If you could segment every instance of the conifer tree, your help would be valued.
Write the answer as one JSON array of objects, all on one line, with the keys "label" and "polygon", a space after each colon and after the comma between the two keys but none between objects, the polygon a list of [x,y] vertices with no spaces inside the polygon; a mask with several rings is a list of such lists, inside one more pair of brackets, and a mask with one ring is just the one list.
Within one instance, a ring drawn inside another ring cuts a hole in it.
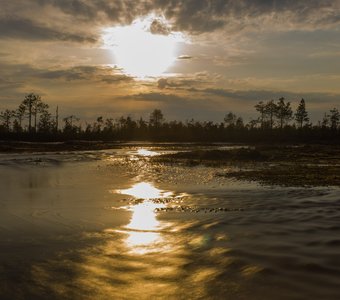
[{"label": "conifer tree", "polygon": [[308,112],[306,110],[305,100],[302,98],[299,104],[295,114],[295,119],[297,122],[299,126],[299,128],[302,128],[304,124],[309,122]]}]

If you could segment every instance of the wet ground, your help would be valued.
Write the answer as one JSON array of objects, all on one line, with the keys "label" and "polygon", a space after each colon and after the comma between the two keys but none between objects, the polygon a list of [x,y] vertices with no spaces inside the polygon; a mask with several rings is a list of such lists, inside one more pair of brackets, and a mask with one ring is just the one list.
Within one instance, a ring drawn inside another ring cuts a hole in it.
[{"label": "wet ground", "polygon": [[284,187],[237,180],[217,175],[231,171],[230,166],[211,167],[162,164],[150,160],[152,156],[169,152],[169,147],[156,147],[148,146],[96,151],[24,154],[0,154],[0,299],[267,299],[338,299],[340,295],[340,187]]}]

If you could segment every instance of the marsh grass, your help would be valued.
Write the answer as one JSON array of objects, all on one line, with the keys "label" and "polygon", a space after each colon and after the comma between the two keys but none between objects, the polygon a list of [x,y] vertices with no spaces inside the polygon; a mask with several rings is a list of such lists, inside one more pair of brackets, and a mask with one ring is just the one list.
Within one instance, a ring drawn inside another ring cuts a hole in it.
[{"label": "marsh grass", "polygon": [[241,180],[256,181],[263,184],[289,186],[340,186],[340,147],[333,145],[299,145],[295,146],[273,145],[261,145],[253,147],[225,150],[196,150],[158,156],[155,160],[159,162],[176,164],[177,163],[192,166],[203,165],[217,167],[222,167],[226,165],[237,167],[227,171],[217,172],[216,175],[225,177],[234,178]]},{"label": "marsh grass", "polygon": [[340,166],[314,166],[299,164],[288,164],[282,165],[273,166],[256,170],[242,170],[225,173],[219,173],[216,175],[226,177],[249,181],[256,181],[266,185],[294,186],[299,187],[322,186],[340,186]]}]

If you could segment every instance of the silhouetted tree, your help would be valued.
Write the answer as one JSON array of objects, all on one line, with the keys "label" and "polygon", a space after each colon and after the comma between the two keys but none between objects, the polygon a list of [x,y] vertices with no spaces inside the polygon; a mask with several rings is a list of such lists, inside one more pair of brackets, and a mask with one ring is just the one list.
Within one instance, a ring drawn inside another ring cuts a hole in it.
[{"label": "silhouetted tree", "polygon": [[14,112],[14,116],[16,119],[17,120],[16,129],[15,131],[17,132],[21,132],[22,130],[22,122],[24,118],[26,109],[25,105],[22,103],[21,103],[18,108]]},{"label": "silhouetted tree", "polygon": [[79,121],[79,120],[80,119],[73,115],[71,115],[69,116],[64,118],[63,120],[65,124],[64,125],[64,133],[70,134],[74,134],[78,132],[79,131],[79,127],[74,124],[74,122]]},{"label": "silhouetted tree", "polygon": [[46,113],[49,107],[48,104],[44,103],[39,95],[36,95],[36,101],[33,102],[32,113],[33,118],[34,116],[34,131],[37,131],[37,125],[38,115],[44,113]]},{"label": "silhouetted tree", "polygon": [[257,119],[254,120],[253,118],[252,121],[251,119],[247,125],[246,125],[249,129],[253,129],[256,128],[259,122],[259,120]]},{"label": "silhouetted tree", "polygon": [[95,123],[93,125],[93,131],[98,134],[99,133],[101,132],[102,127],[104,123],[103,117],[101,116],[97,118]]},{"label": "silhouetted tree", "polygon": [[56,109],[55,122],[55,132],[58,132],[59,122],[59,108],[57,105]]},{"label": "silhouetted tree", "polygon": [[225,115],[224,119],[224,123],[225,123],[227,128],[231,128],[235,127],[237,119],[237,117],[234,113],[230,112],[229,113]]},{"label": "silhouetted tree", "polygon": [[330,121],[330,125],[332,129],[337,129],[338,127],[339,122],[340,118],[340,114],[337,108],[334,108],[330,110],[329,121]]},{"label": "silhouetted tree", "polygon": [[11,119],[12,119],[14,114],[13,111],[7,109],[4,111],[0,112],[0,118],[2,121],[2,125],[6,132],[8,132],[10,131],[11,123]]},{"label": "silhouetted tree", "polygon": [[244,128],[244,123],[242,117],[239,117],[236,119],[235,126],[237,129],[241,129]]},{"label": "silhouetted tree", "polygon": [[52,119],[52,115],[46,110],[44,110],[41,114],[39,120],[38,127],[38,131],[44,133],[50,133],[54,131],[55,127],[55,120]]},{"label": "silhouetted tree", "polygon": [[265,105],[265,107],[264,112],[268,120],[269,128],[272,129],[274,125],[274,121],[275,117],[277,114],[277,106],[274,102],[274,100],[269,100]]},{"label": "silhouetted tree", "polygon": [[302,128],[304,124],[309,122],[309,119],[308,114],[306,110],[305,100],[302,98],[297,108],[295,115],[295,119],[297,122],[299,126],[299,128]]},{"label": "silhouetted tree", "polygon": [[326,112],[325,114],[324,112],[324,114],[321,124],[322,128],[327,128],[329,125],[329,117]]},{"label": "silhouetted tree", "polygon": [[35,104],[38,100],[40,98],[39,95],[33,94],[35,93],[29,93],[31,94],[26,95],[22,103],[25,107],[25,111],[27,111],[28,121],[29,122],[28,127],[28,131],[31,132],[32,130],[32,120],[33,112],[35,105]]},{"label": "silhouetted tree", "polygon": [[255,105],[256,112],[257,110],[260,114],[259,121],[260,119],[261,128],[264,128],[265,116],[266,106],[264,102],[262,101],[261,101]]},{"label": "silhouetted tree", "polygon": [[112,134],[114,129],[114,120],[112,118],[108,118],[105,120],[104,127],[104,132]]},{"label": "silhouetted tree", "polygon": [[276,111],[276,115],[279,121],[279,127],[282,129],[285,124],[289,122],[292,118],[293,113],[290,104],[290,102],[285,103],[285,101],[284,97],[281,97],[278,102],[276,106],[277,107]]},{"label": "silhouetted tree", "polygon": [[155,109],[150,115],[149,122],[150,126],[155,128],[159,128],[163,121],[164,121],[164,117],[162,111],[159,109]]}]

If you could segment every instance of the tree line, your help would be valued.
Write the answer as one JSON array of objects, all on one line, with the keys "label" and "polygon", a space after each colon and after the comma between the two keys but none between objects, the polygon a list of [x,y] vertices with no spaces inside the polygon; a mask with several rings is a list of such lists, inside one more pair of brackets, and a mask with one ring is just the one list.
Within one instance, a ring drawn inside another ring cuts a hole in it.
[{"label": "tree line", "polygon": [[74,139],[97,140],[147,140],[170,141],[201,141],[206,142],[221,141],[225,142],[246,141],[296,141],[320,141],[329,140],[338,142],[340,135],[340,114],[337,108],[330,109],[317,124],[311,124],[306,105],[306,101],[302,98],[294,112],[290,104],[282,97],[277,100],[260,101],[254,107],[258,114],[257,118],[245,123],[242,117],[231,112],[227,112],[222,122],[206,121],[202,122],[192,119],[184,122],[180,121],[166,121],[161,109],[154,109],[147,120],[142,118],[134,119],[129,116],[123,116],[115,119],[98,116],[94,122],[82,124],[77,116],[69,115],[59,120],[58,106],[52,115],[49,106],[38,94],[29,93],[15,110],[6,109],[0,112],[0,139],[6,139],[48,141],[53,141]]}]

